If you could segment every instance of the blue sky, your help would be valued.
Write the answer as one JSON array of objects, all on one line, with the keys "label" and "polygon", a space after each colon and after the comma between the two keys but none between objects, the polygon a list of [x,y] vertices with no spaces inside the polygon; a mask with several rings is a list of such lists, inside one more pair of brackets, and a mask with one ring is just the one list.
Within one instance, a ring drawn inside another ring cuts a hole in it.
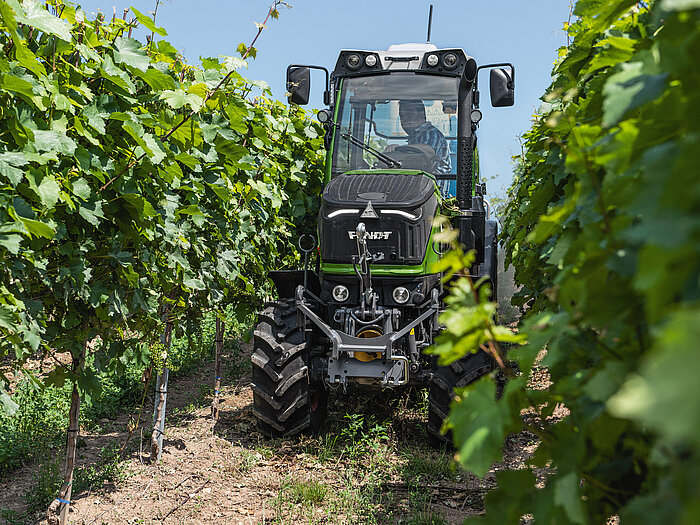
[{"label": "blue sky", "polygon": [[[480,63],[511,62],[516,66],[516,105],[511,108],[491,108],[488,98],[488,73],[480,75],[483,117],[478,134],[482,174],[487,180],[490,195],[502,196],[512,180],[511,156],[520,152],[518,137],[529,128],[532,115],[540,103],[539,98],[550,83],[550,73],[559,47],[567,44],[563,26],[569,15],[568,0],[502,0],[489,2],[469,0],[290,0],[292,9],[281,8],[279,19],[270,21],[256,44],[258,55],[242,73],[249,78],[269,82],[275,98],[283,99],[285,68],[289,63],[306,63],[334,67],[340,49],[385,49],[392,43],[425,42],[429,4],[434,5],[431,41],[439,47],[460,47]],[[272,0],[163,0],[158,10],[156,23],[169,31],[166,39],[182,52],[190,63],[198,64],[200,56],[236,55],[236,48],[240,42],[250,43],[257,30],[253,22],[263,22]],[[87,0],[80,3],[86,11],[94,13],[99,9],[110,16],[115,5],[118,17],[130,4],[142,12],[153,11],[156,0]],[[320,108],[323,82],[321,73],[312,79],[312,107]]]}]

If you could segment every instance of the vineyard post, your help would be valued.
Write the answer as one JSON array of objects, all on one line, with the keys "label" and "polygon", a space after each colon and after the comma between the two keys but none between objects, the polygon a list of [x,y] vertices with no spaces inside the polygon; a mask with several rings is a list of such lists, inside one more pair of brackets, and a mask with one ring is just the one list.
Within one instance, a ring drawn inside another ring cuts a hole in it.
[{"label": "vineyard post", "polygon": [[67,434],[67,447],[64,474],[64,481],[56,497],[49,506],[47,513],[47,521],[53,525],[58,524],[63,525],[67,524],[71,495],[78,434],[79,430],[80,395],[78,391],[77,375],[84,364],[87,348],[87,333],[80,352],[72,357],[73,384]]},{"label": "vineyard post", "polygon": [[224,322],[217,315],[216,324],[215,349],[216,353],[215,364],[215,373],[214,392],[211,409],[212,417],[212,433],[218,419],[219,411],[219,399],[221,384],[221,372],[220,368],[221,362],[221,356],[223,345],[223,335],[225,328]]},{"label": "vineyard post", "polygon": [[153,428],[151,440],[151,460],[156,461],[160,460],[162,452],[162,448],[165,420],[169,371],[167,364],[168,355],[170,348],[173,322],[168,314],[164,332],[161,338],[163,347],[161,356],[163,360],[162,369],[158,371],[156,386],[156,396],[154,405]]}]

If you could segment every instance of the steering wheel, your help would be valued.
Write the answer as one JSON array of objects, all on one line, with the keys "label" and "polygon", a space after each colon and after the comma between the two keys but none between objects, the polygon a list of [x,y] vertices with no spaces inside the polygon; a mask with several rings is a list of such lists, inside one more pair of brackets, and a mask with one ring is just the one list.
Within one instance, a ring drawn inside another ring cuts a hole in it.
[{"label": "steering wheel", "polygon": [[395,147],[394,151],[400,153],[426,154],[426,152],[424,151],[420,148],[416,146],[412,145],[401,145]]}]

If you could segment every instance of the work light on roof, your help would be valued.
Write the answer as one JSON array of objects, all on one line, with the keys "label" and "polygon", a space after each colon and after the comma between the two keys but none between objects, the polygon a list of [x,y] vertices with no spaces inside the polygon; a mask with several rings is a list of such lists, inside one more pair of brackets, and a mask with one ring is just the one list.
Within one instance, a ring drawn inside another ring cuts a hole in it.
[{"label": "work light on roof", "polygon": [[366,66],[370,67],[374,67],[377,63],[377,57],[374,55],[369,54],[365,58],[365,62]]},{"label": "work light on roof", "polygon": [[452,53],[449,53],[444,56],[443,61],[444,66],[448,69],[453,69],[457,66],[458,62],[458,58],[456,54]]},{"label": "work light on roof", "polygon": [[362,64],[362,60],[359,54],[354,53],[347,56],[346,63],[347,67],[352,70],[356,70],[360,68]]},{"label": "work light on roof", "polygon": [[434,54],[432,54],[427,57],[427,63],[430,67],[434,67],[438,64],[439,60],[438,56]]}]

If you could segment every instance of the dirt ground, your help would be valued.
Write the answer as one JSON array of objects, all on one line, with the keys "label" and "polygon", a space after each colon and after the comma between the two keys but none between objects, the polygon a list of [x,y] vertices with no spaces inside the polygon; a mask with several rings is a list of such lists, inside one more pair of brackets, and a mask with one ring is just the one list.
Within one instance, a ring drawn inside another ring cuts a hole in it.
[{"label": "dirt ground", "polygon": [[[495,485],[494,471],[521,467],[537,446],[534,436],[524,433],[509,437],[504,449],[504,459],[483,480],[455,468],[449,453],[432,450],[425,443],[425,417],[420,392],[397,396],[332,396],[328,419],[320,436],[269,441],[255,431],[248,360],[251,349],[249,343],[238,356],[225,358],[219,420],[213,428],[210,408],[213,365],[205,364],[189,375],[172,381],[169,390],[164,451],[160,463],[149,462],[149,437],[144,428],[141,446],[138,430],[125,463],[124,479],[74,496],[69,521],[76,524],[205,523],[255,524],[264,523],[461,523],[467,516],[484,512],[484,494]],[[95,463],[103,446],[125,440],[127,423],[132,412],[125,412],[113,420],[101,420],[102,433],[81,432],[82,444],[78,451],[77,466]],[[33,467],[28,465],[0,484],[0,507],[23,512],[23,494],[32,482]],[[29,523],[44,523],[40,513]],[[356,431],[347,432],[354,420]],[[352,419],[345,414],[363,414]]]},{"label": "dirt ground", "polygon": [[[198,524],[365,523],[458,524],[471,515],[484,513],[484,495],[495,486],[495,471],[521,468],[537,447],[535,436],[525,432],[509,437],[503,449],[504,457],[482,480],[456,467],[450,452],[431,450],[426,443],[426,396],[418,390],[400,395],[331,395],[328,418],[319,436],[268,441],[256,432],[250,385],[249,343],[223,359],[220,417],[212,429],[213,363],[205,363],[189,374],[170,381],[164,449],[160,462],[150,462],[149,429],[154,400],[148,398],[143,419],[147,420],[134,433],[116,483],[109,482],[73,496],[69,522],[82,525],[159,523]],[[112,420],[103,419],[94,433],[81,429],[76,468],[97,463],[103,447],[126,441],[128,424],[136,412],[127,409]],[[38,465],[27,465],[0,482],[0,507],[22,514],[25,510],[24,495],[36,481]],[[501,297],[512,295],[512,275],[502,276],[499,288]],[[531,379],[541,389],[549,384],[545,369]],[[28,523],[45,523],[44,512],[28,517]],[[553,419],[564,417],[567,409],[558,406]],[[542,484],[547,473],[536,472]]]}]

